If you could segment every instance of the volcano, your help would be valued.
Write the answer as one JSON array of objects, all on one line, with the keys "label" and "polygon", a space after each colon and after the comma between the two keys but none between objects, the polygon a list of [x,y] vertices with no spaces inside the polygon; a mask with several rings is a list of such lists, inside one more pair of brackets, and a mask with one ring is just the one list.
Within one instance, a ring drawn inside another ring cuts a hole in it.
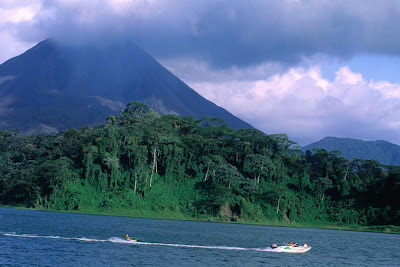
[{"label": "volcano", "polygon": [[124,108],[127,103],[134,101],[144,102],[160,114],[175,114],[183,116],[191,116],[195,118],[208,117],[216,117],[222,119],[232,128],[252,128],[252,126],[236,117],[227,111],[204,98],[167,70],[146,52],[131,41],[79,43],[69,44],[62,43],[52,39],[46,39],[24,53],[5,62],[0,67],[0,129],[18,128],[22,134],[45,133],[55,133],[61,130],[72,128],[81,128],[87,125],[103,124],[108,116],[119,114]]}]

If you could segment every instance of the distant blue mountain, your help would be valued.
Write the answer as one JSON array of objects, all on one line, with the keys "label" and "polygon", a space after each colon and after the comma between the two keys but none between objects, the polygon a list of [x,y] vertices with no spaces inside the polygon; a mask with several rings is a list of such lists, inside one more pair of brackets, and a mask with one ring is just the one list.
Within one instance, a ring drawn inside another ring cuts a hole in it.
[{"label": "distant blue mountain", "polygon": [[224,109],[205,99],[162,66],[148,54],[132,42],[124,41],[68,45],[49,39],[40,43],[21,55],[11,59],[0,65],[0,129],[17,128],[24,133],[33,133],[42,132],[49,133],[68,128],[79,128],[89,125],[103,123],[108,116],[118,114],[128,102],[137,101],[144,102],[161,114],[175,114],[200,118],[205,116],[222,118],[231,128],[252,128],[252,126],[234,116]]},{"label": "distant blue mountain", "polygon": [[311,150],[315,148],[323,149],[327,151],[342,151],[342,156],[349,160],[353,159],[376,160],[385,165],[400,166],[400,146],[391,143],[386,141],[381,140],[375,141],[365,141],[356,139],[346,138],[326,137],[319,141],[306,146],[301,149],[304,153],[307,150]]}]

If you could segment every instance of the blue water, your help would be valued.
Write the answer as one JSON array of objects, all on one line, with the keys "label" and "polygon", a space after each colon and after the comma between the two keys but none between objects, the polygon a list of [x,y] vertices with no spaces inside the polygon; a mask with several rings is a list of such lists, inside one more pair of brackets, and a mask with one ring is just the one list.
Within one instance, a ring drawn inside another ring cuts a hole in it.
[{"label": "blue water", "polygon": [[[134,266],[276,266],[280,265],[313,266],[331,265],[338,266],[366,265],[375,266],[400,266],[400,254],[398,246],[400,242],[400,235],[301,228],[279,227],[184,221],[151,219],[60,213],[0,208],[0,266],[119,266],[123,265]],[[267,248],[273,243],[284,244],[292,240],[301,244],[306,241],[313,249],[303,254],[279,253]],[[123,237],[126,233],[139,239],[137,243],[125,241]]]}]

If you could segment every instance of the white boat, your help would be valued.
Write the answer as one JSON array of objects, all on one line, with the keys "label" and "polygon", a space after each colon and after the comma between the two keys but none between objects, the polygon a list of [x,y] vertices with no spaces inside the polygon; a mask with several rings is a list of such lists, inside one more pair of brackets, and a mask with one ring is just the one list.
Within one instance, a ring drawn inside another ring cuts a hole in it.
[{"label": "white boat", "polygon": [[284,245],[286,246],[279,246],[275,248],[272,248],[273,251],[279,252],[296,253],[304,253],[310,250],[312,248],[309,246],[290,246]]}]

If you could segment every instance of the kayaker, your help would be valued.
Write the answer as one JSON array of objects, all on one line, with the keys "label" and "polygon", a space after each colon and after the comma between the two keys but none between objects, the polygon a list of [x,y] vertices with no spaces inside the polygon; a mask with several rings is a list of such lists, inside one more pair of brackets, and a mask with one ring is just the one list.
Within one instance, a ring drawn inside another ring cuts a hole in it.
[{"label": "kayaker", "polygon": [[127,241],[131,240],[131,236],[130,238],[128,234],[125,235],[127,236],[125,236]]}]

